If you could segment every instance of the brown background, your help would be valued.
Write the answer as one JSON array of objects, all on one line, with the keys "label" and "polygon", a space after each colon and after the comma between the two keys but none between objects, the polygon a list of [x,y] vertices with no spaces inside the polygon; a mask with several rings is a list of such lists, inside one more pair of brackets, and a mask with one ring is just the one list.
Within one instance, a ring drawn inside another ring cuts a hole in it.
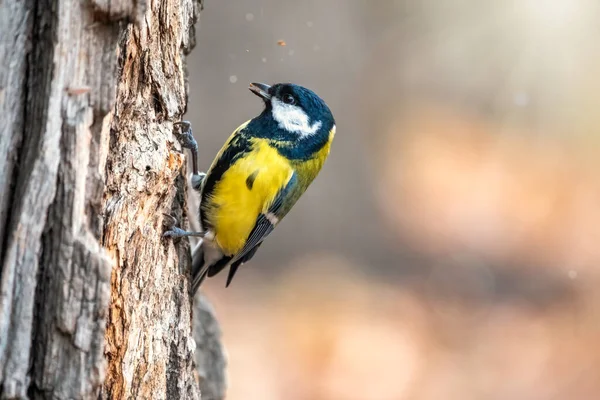
[{"label": "brown background", "polygon": [[261,111],[260,101],[247,90],[248,83],[289,81],[311,87],[327,101],[336,116],[338,131],[331,155],[320,177],[226,291],[222,275],[204,285],[222,322],[229,357],[230,399],[390,400],[395,399],[600,399],[600,321],[595,292],[599,280],[600,244],[600,184],[598,178],[599,89],[598,8],[592,1],[550,2],[535,0],[484,2],[473,0],[343,1],[207,0],[200,22],[197,46],[189,58],[190,100],[188,114],[200,143],[200,164],[205,169],[232,130]]}]

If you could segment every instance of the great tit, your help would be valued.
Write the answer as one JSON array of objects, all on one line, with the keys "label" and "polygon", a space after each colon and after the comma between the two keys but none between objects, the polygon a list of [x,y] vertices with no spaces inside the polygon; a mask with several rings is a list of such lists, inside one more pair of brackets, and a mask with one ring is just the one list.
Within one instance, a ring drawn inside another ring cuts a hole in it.
[{"label": "great tit", "polygon": [[260,83],[251,83],[249,89],[264,101],[264,110],[256,117],[240,125],[233,133],[219,152],[207,173],[199,173],[197,165],[197,144],[193,137],[190,122],[184,121],[173,124],[181,127],[181,133],[178,138],[182,146],[191,149],[193,165],[192,187],[200,193],[199,213],[201,230],[197,232],[188,232],[174,226],[163,235],[169,237],[198,236],[202,238],[194,250],[192,260],[192,293],[195,293],[206,276],[212,277],[228,266],[229,270],[226,286],[230,284],[239,266],[251,259],[264,240],[290,210],[318,174],[330,152],[330,148],[336,129],[334,117],[325,102],[311,90],[295,84],[282,83],[271,86]]}]

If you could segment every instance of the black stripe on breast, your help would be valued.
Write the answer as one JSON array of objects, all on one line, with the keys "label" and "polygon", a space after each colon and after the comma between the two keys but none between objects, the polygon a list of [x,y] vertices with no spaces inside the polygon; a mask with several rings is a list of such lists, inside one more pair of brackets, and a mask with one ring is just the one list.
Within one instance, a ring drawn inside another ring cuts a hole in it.
[{"label": "black stripe on breast", "polygon": [[248,189],[248,190],[252,190],[254,182],[259,172],[259,170],[256,170],[250,174],[247,178],[246,181],[246,185]]}]

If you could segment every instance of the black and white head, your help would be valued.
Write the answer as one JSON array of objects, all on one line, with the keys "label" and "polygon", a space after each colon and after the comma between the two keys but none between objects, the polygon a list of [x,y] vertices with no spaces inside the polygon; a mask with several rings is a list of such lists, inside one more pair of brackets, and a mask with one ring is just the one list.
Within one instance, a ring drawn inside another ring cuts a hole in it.
[{"label": "black and white head", "polygon": [[301,86],[289,83],[281,83],[270,86],[262,83],[253,83],[248,87],[252,92],[263,99],[266,107],[261,116],[265,119],[264,123],[269,125],[273,123],[277,126],[279,133],[289,139],[315,139],[319,136],[328,135],[335,125],[335,121],[329,107],[319,96],[309,89]]}]

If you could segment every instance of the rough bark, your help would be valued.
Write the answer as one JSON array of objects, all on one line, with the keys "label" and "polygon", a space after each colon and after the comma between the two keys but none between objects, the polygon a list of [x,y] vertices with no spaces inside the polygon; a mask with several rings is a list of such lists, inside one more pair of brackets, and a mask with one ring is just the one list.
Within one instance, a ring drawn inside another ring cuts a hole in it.
[{"label": "rough bark", "polygon": [[226,378],[225,374],[226,366],[226,362],[225,353],[221,343],[221,333],[220,328],[211,305],[203,295],[197,295],[194,308],[193,331],[195,340],[197,345],[197,349],[195,355],[195,362],[200,380],[200,385],[202,396],[202,400],[221,400],[225,398],[226,390]]},{"label": "rough bark", "polygon": [[[91,398],[199,398],[198,380],[193,367],[195,342],[192,338],[191,303],[188,291],[189,248],[184,241],[176,245],[162,238],[162,213],[171,213],[185,221],[185,160],[172,134],[172,121],[179,120],[187,106],[184,55],[193,46],[194,24],[201,6],[192,0],[141,1],[0,1],[0,208],[0,398],[86,399]],[[218,327],[208,332],[212,344],[198,347],[196,354],[220,350]],[[214,387],[205,383],[207,398],[222,398]],[[214,316],[202,301],[200,315]],[[222,376],[222,371],[209,371],[202,377]],[[197,339],[205,344],[207,335]]]}]

